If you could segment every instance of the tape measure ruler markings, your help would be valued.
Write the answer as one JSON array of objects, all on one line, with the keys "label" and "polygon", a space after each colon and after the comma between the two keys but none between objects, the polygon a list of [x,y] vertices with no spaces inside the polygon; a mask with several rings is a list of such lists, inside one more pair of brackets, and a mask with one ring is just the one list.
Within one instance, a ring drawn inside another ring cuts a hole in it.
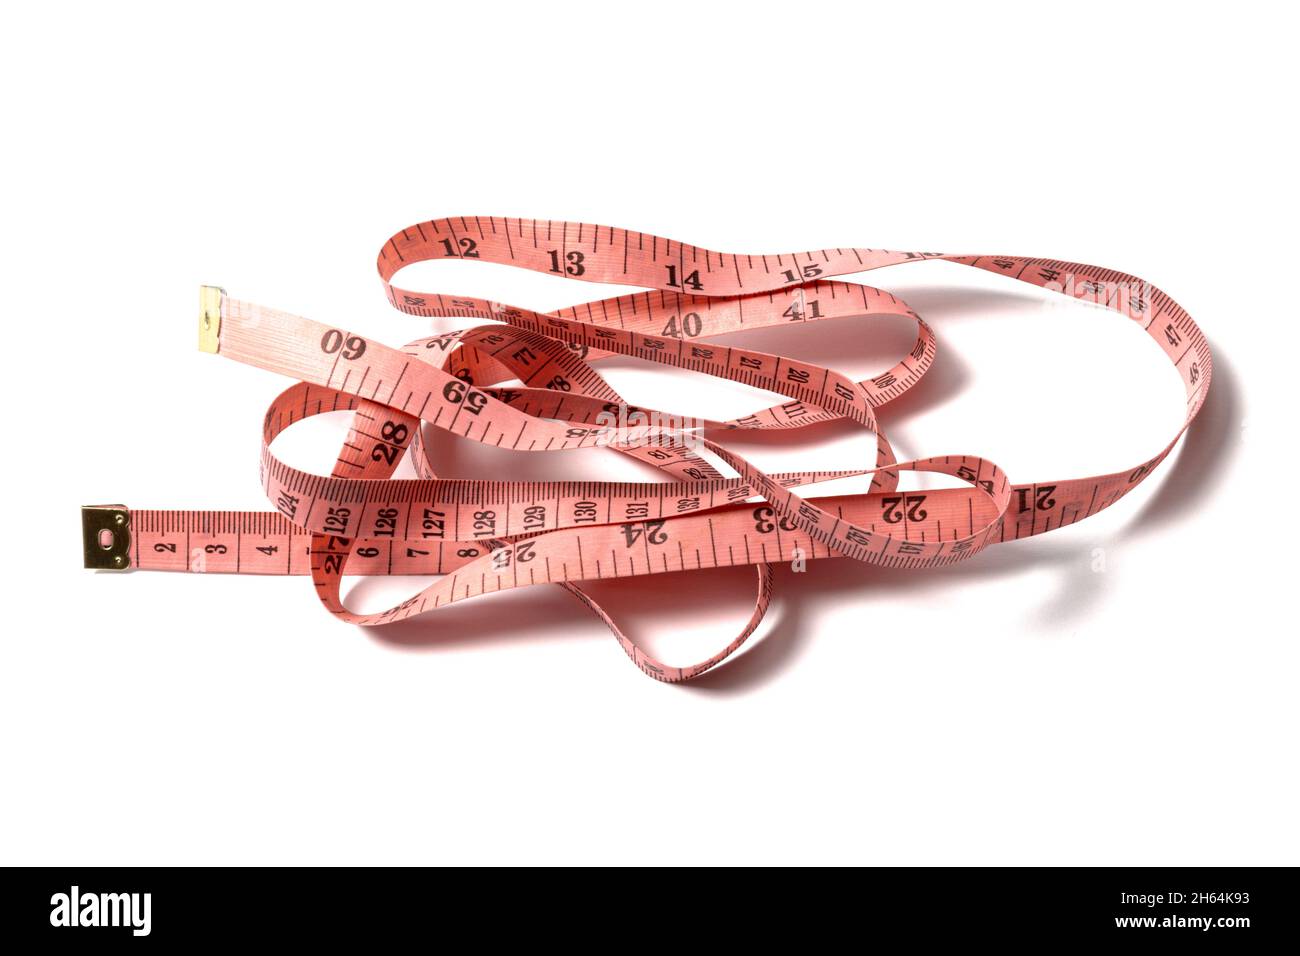
[{"label": "tape measure ruler markings", "polygon": [[[466,217],[423,222],[394,235],[383,245],[377,264],[391,304],[415,316],[482,319],[497,324],[426,337],[395,350],[355,333],[230,298],[213,286],[200,291],[200,349],[297,379],[270,406],[263,420],[262,483],[276,512],[130,511],[119,505],[83,508],[85,567],[312,575],[321,602],[341,619],[374,626],[493,591],[553,582],[569,590],[609,625],[638,666],[660,680],[690,679],[727,657],[757,626],[771,595],[770,562],[845,556],[891,567],[918,569],[952,564],[996,543],[1053,531],[1109,507],[1157,468],[1205,401],[1212,370],[1209,345],[1189,315],[1163,292],[1126,273],[1057,260],[840,249],[770,256],[729,255],[609,226]],[[1158,455],[1130,470],[1091,478],[1013,485],[995,464],[970,454],[897,462],[875,412],[916,384],[934,361],[935,335],[914,311],[890,293],[832,277],[927,259],[944,260],[1002,274],[1107,307],[1136,321],[1162,348],[1185,381],[1189,409],[1183,428]],[[581,588],[582,581],[743,564],[757,565],[760,586],[754,615],[738,637],[716,655],[689,668],[667,667],[644,654]],[[665,482],[515,482],[439,479],[421,439],[421,422],[485,444],[533,453],[603,446],[663,471]],[[842,318],[870,319],[904,315],[917,323],[917,341],[892,369],[860,383],[813,363],[709,341],[728,331]],[[440,258],[492,261],[563,276],[653,288],[545,314],[476,298],[414,293],[390,285],[394,274],[409,263]],[[786,402],[723,422],[629,405],[598,373],[599,361],[619,354],[750,385],[786,397]],[[765,473],[706,435],[717,430],[780,430],[833,419],[847,419],[876,435],[876,460],[858,471]],[[276,459],[270,447],[278,433],[308,417],[340,409],[354,412],[350,432],[329,477],[300,471]],[[381,614],[355,614],[344,607],[338,590],[344,568],[355,574],[443,574],[442,579]],[[870,476],[869,494],[803,497],[790,489],[852,475]],[[898,492],[899,473],[910,469],[953,475],[967,487]],[[419,479],[392,480],[398,460],[409,453]],[[697,449],[707,450],[738,476],[725,478]]]}]

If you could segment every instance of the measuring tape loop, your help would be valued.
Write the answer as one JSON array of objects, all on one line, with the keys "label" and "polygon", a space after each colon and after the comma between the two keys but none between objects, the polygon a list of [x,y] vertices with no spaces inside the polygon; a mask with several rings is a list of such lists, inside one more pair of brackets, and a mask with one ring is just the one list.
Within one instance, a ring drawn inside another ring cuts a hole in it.
[{"label": "measuring tape loop", "polygon": [[[901,569],[940,567],[970,558],[989,545],[1057,530],[1108,507],[1152,474],[1204,404],[1212,372],[1211,354],[1202,332],[1170,297],[1134,276],[1083,264],[1033,258],[839,249],[776,255],[733,255],[601,225],[458,216],[421,223],[395,234],[382,246],[377,265],[391,304],[416,317],[470,319],[484,324],[414,340],[399,350],[346,330],[235,299],[206,286],[201,297],[200,348],[295,379],[264,415],[260,479],[275,512],[133,511],[114,505],[82,509],[86,566],[311,575],[319,599],[337,618],[363,625],[384,625],[487,593],[546,583],[559,584],[606,623],[638,668],[662,681],[688,680],[716,665],[742,645],[770,607],[775,562],[840,557]],[[935,334],[914,310],[888,292],[833,277],[928,259],[979,268],[1105,307],[1134,321],[1161,347],[1184,381],[1188,400],[1185,424],[1158,455],[1128,470],[1096,477],[1017,485],[988,459],[965,453],[898,462],[876,414],[922,379],[937,354]],[[758,587],[752,617],[727,647],[689,668],[665,665],[636,645],[583,586],[582,582],[744,564],[757,567]],[[812,362],[714,342],[727,332],[836,319],[874,320],[899,315],[917,323],[915,344],[889,370],[860,382]],[[495,262],[556,275],[649,289],[543,313],[479,298],[410,292],[391,284],[396,272],[414,262],[449,258]],[[570,481],[532,482],[440,478],[422,429],[435,428],[487,445],[534,453],[605,447],[657,469],[658,482]],[[764,389],[785,400],[738,418],[718,419],[629,404],[598,371],[601,360],[626,356]],[[729,431],[792,429],[830,420],[847,420],[875,435],[876,457],[855,470],[766,473],[718,441]],[[271,451],[277,435],[307,418],[333,411],[352,412],[349,432],[329,476],[293,468]],[[429,574],[439,578],[397,606],[372,614],[346,608],[340,590],[344,573]],[[853,475],[870,479],[866,494],[810,497],[791,490]],[[931,472],[957,478],[963,487],[897,491],[904,471]],[[393,479],[399,461],[410,456],[417,478]]]}]

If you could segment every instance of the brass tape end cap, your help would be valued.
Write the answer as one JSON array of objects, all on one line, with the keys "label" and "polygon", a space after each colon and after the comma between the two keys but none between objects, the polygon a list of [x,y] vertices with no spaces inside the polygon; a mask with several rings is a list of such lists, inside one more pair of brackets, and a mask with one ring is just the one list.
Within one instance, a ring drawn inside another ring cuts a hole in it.
[{"label": "brass tape end cap", "polygon": [[226,291],[219,287],[205,285],[200,288],[199,350],[216,354],[219,350],[219,340],[221,321],[221,305]]},{"label": "brass tape end cap", "polygon": [[130,511],[123,505],[82,506],[83,546],[84,568],[98,570],[127,570],[130,565]]}]

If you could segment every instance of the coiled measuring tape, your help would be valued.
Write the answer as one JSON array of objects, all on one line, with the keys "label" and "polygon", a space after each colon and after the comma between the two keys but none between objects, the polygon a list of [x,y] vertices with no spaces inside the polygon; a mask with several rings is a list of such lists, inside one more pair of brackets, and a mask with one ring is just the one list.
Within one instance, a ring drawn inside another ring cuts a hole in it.
[{"label": "coiled measuring tape", "polygon": [[[929,569],[971,558],[986,547],[1063,528],[1110,506],[1150,475],[1169,453],[1206,400],[1212,372],[1209,345],[1189,315],[1166,294],[1134,276],[1089,265],[1036,258],[840,249],[777,255],[732,255],[608,226],[488,217],[454,217],[419,223],[392,236],[380,249],[378,269],[391,304],[414,316],[470,318],[488,323],[391,348],[357,333],[234,299],[212,286],[201,289],[200,349],[295,379],[269,406],[263,422],[261,480],[274,512],[130,510],[118,505],[82,509],[86,568],[311,575],[319,600],[334,616],[359,625],[383,625],[496,591],[550,583],[563,587],[605,621],[636,665],[655,679],[678,682],[697,676],[731,655],[757,627],[771,601],[773,562],[839,557],[896,568]],[[1182,428],[1156,456],[1125,471],[1085,478],[1015,485],[992,461],[957,453],[899,463],[876,413],[918,382],[935,359],[934,333],[907,304],[885,291],[831,277],[924,260],[943,260],[985,270],[1105,307],[1132,320],[1160,345],[1186,385],[1187,414]],[[736,565],[757,567],[755,611],[740,633],[717,653],[690,667],[665,666],[633,643],[582,586],[583,581]],[[803,360],[710,342],[721,333],[837,318],[907,316],[918,326],[914,346],[891,370],[862,382]],[[663,472],[656,483],[439,479],[420,430],[423,425],[521,453],[604,447]],[[406,291],[390,283],[405,265],[434,258],[494,262],[566,277],[652,289],[545,313],[477,298]],[[599,361],[613,355],[629,356],[772,391],[784,402],[722,422],[629,405],[598,373]],[[876,436],[875,465],[854,471],[764,473],[717,441],[719,431],[793,429],[834,419],[848,419]],[[270,446],[278,434],[303,418],[339,410],[353,411],[351,429],[329,476],[301,471],[277,459]],[[383,613],[359,614],[345,608],[339,591],[344,573],[442,575],[432,584]],[[870,476],[870,493],[817,498],[790,490],[852,475]],[[953,475],[962,487],[910,492],[897,491],[900,471]],[[410,454],[418,479],[392,479],[400,459]]]}]

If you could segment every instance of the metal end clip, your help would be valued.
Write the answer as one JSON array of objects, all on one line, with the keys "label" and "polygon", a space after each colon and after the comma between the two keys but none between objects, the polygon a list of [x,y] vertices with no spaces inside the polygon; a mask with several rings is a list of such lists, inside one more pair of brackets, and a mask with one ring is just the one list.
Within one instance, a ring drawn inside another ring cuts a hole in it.
[{"label": "metal end clip", "polygon": [[130,513],[124,505],[82,506],[84,568],[104,570],[126,570],[130,564]]},{"label": "metal end clip", "polygon": [[221,319],[221,303],[226,290],[213,286],[200,286],[199,350],[215,354],[219,351],[219,339]]}]

